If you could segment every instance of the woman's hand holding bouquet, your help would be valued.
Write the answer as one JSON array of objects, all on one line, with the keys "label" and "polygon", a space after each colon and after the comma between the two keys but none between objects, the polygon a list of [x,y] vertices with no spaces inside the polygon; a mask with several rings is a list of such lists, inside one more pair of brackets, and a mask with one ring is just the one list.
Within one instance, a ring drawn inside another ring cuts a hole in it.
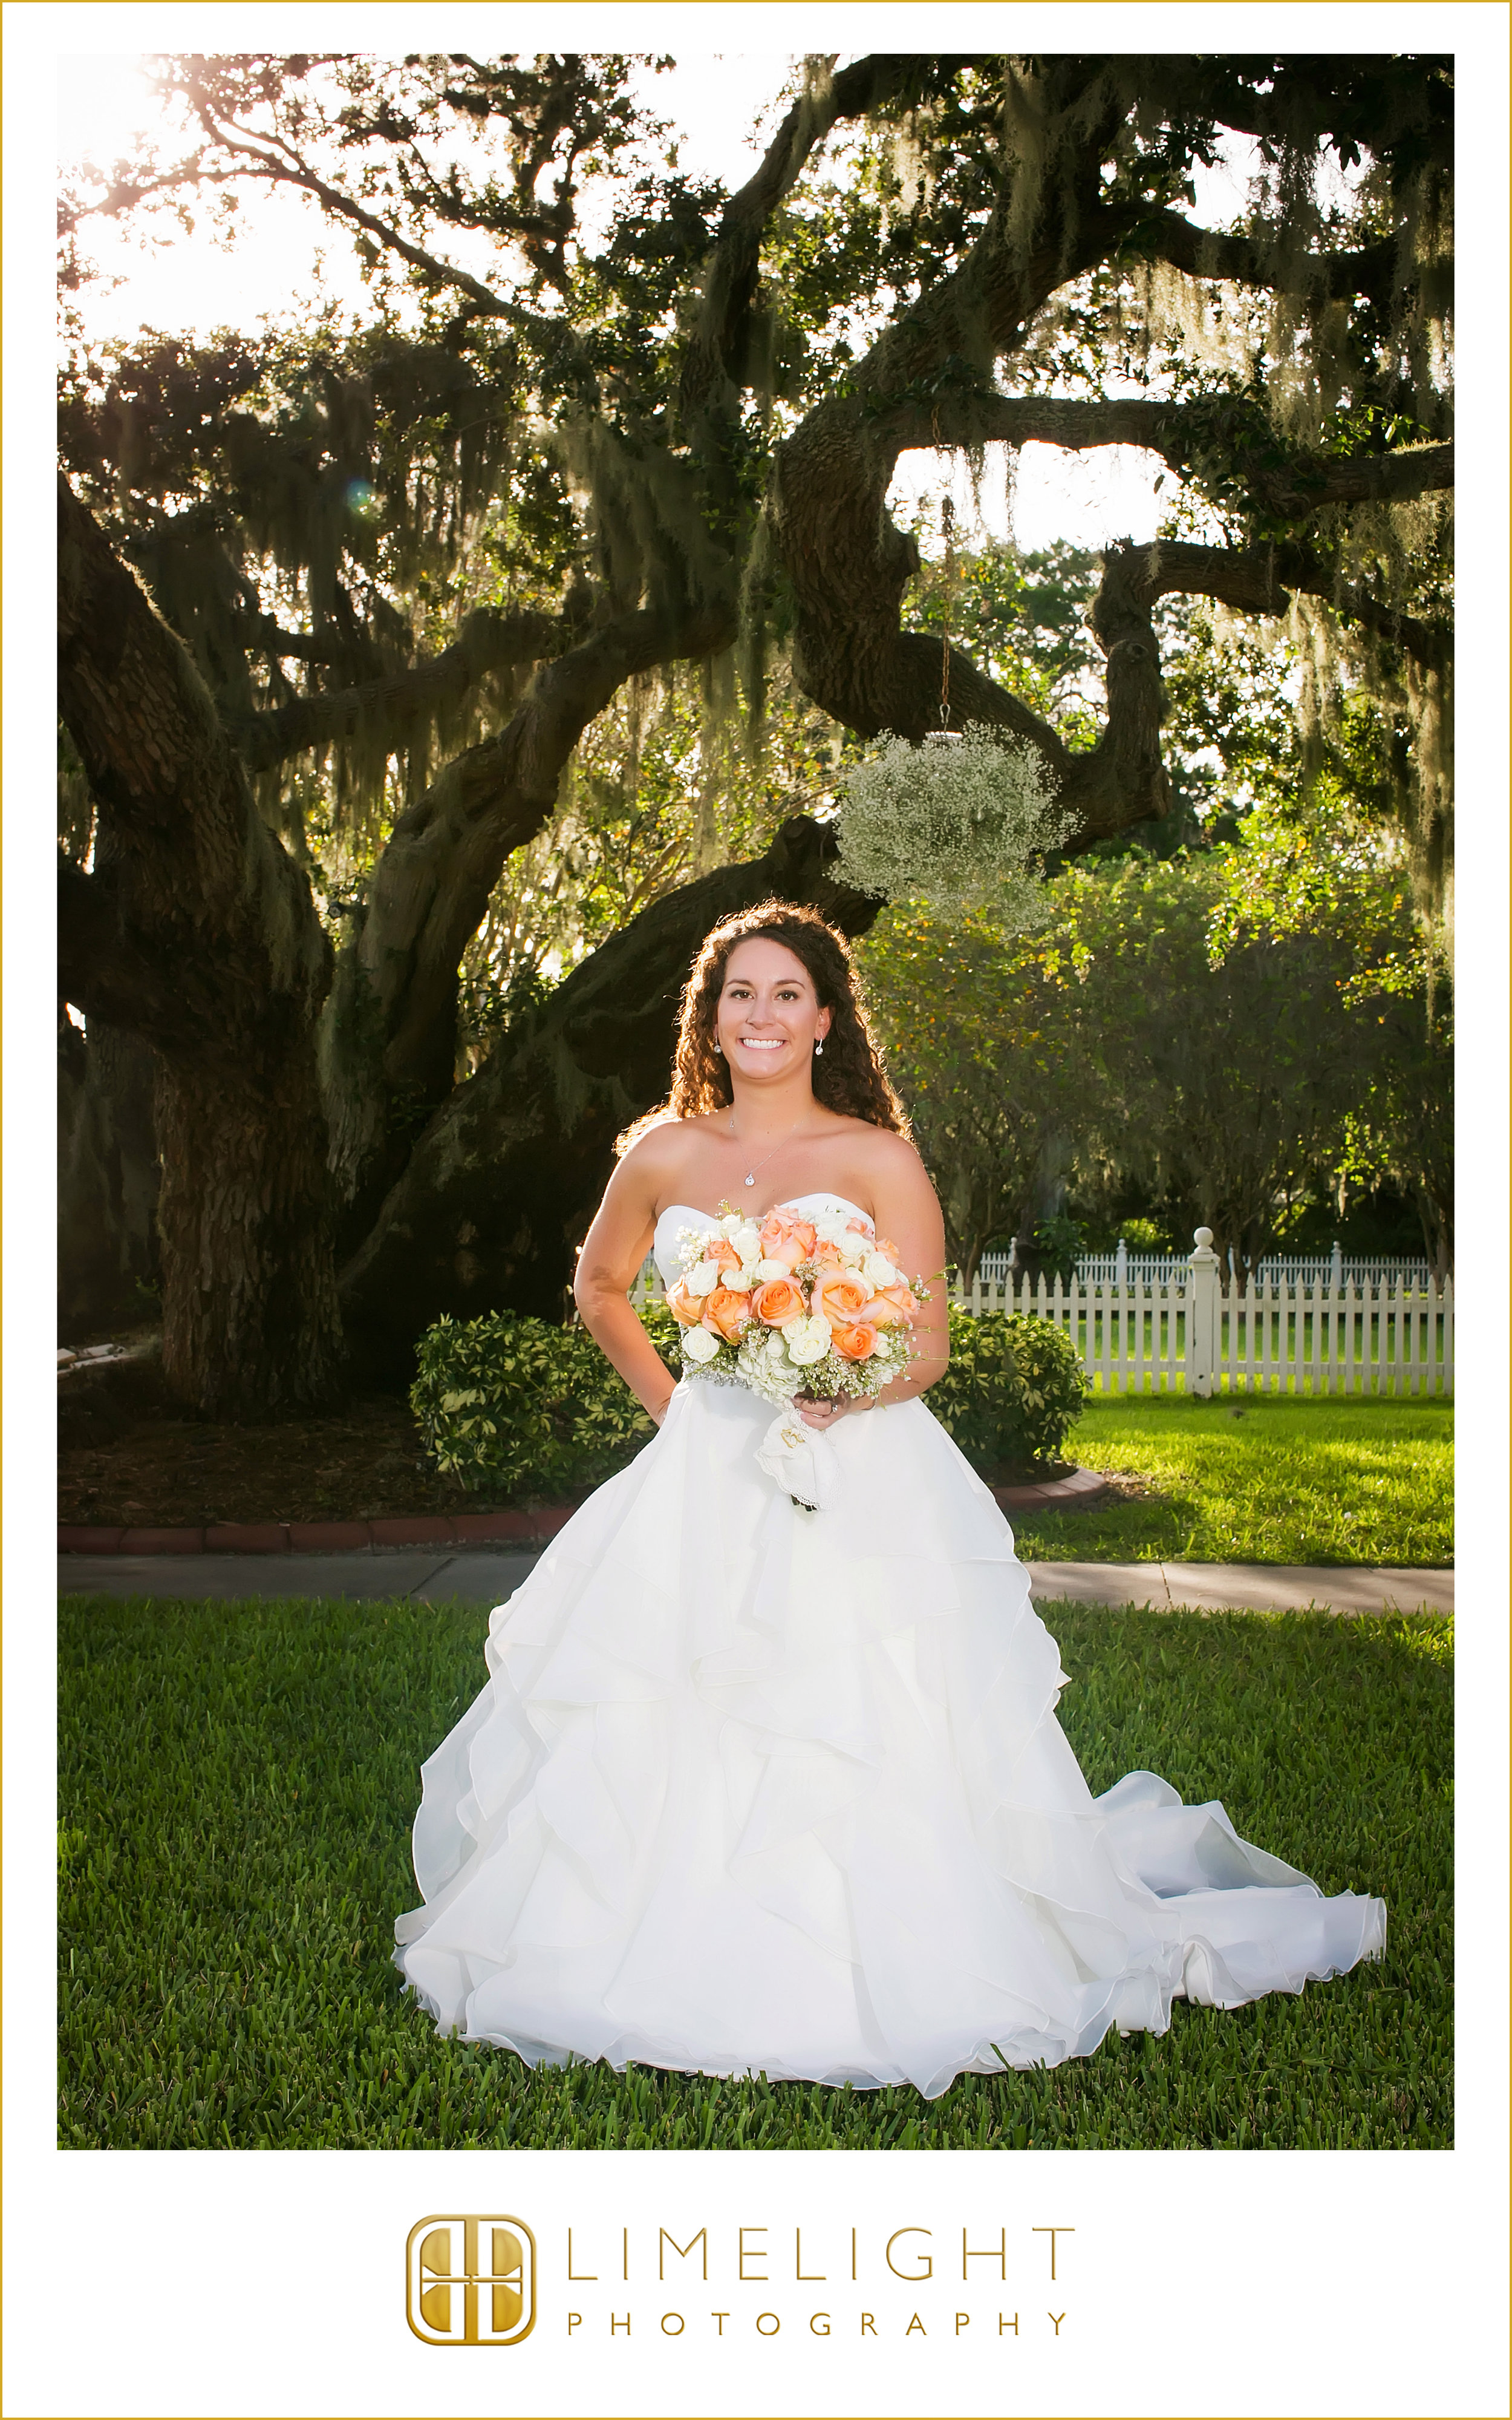
[{"label": "woman's hand holding bouquet", "polygon": [[[685,1229],[679,1242],[684,1275],[666,1298],[680,1324],[685,1374],[742,1386],[777,1405],[791,1406],[799,1399],[841,1402],[871,1398],[905,1370],[913,1349],[909,1330],[929,1290],[924,1280],[904,1278],[893,1249],[864,1217],[837,1209],[808,1217],[789,1205],[778,1205],[760,1223],[726,1208],[712,1233]],[[780,1423],[775,1423],[762,1454],[776,1450]]]}]

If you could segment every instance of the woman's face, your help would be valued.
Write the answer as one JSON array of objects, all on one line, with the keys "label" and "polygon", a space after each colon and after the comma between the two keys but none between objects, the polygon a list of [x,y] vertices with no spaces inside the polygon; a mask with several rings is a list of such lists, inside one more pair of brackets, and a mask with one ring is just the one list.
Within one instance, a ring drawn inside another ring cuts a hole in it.
[{"label": "woman's face", "polygon": [[750,1081],[764,1084],[781,1079],[798,1066],[808,1070],[815,1044],[827,1033],[831,1020],[830,1009],[820,1005],[811,977],[796,955],[779,941],[759,935],[737,943],[728,956],[715,1030],[731,1070]]}]

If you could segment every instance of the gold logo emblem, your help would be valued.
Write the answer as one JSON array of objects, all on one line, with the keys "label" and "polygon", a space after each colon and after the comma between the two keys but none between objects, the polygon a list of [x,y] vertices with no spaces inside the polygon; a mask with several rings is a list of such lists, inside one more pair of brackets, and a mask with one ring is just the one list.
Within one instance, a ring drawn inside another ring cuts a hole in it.
[{"label": "gold logo emblem", "polygon": [[410,2330],[425,2343],[437,2345],[506,2346],[523,2341],[535,2320],[535,2244],[530,2229],[518,2219],[510,2216],[449,2214],[424,2218],[410,2231],[407,2246],[407,2314]]}]

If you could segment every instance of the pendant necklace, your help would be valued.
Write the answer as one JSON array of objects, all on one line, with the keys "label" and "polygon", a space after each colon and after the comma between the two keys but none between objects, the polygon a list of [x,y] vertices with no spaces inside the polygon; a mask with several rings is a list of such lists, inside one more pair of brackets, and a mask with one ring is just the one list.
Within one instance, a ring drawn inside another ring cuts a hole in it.
[{"label": "pendant necklace", "polygon": [[[799,1120],[780,1138],[779,1143],[748,1171],[744,1179],[745,1187],[750,1188],[755,1187],[757,1173],[795,1132]],[[734,1128],[733,1112],[732,1109],[729,1130],[733,1138],[738,1140]]]}]

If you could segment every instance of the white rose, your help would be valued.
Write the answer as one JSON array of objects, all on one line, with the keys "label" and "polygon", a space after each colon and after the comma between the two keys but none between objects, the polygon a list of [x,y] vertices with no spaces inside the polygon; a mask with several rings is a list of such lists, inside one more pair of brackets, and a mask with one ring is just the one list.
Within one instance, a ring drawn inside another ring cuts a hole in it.
[{"label": "white rose", "polygon": [[829,1211],[817,1214],[812,1223],[818,1239],[840,1245],[850,1232],[845,1214],[836,1211]]},{"label": "white rose", "polygon": [[822,1316],[805,1316],[786,1324],[782,1330],[788,1357],[796,1368],[810,1368],[820,1362],[830,1349],[830,1333],[827,1322]]},{"label": "white rose", "polygon": [[737,1270],[726,1270],[722,1272],[724,1285],[729,1292],[747,1293],[757,1282],[753,1268],[744,1264]]},{"label": "white rose", "polygon": [[729,1238],[743,1262],[755,1263],[760,1257],[760,1228],[755,1222],[738,1218],[729,1233]]},{"label": "white rose", "polygon": [[722,1273],[717,1264],[707,1260],[700,1260],[687,1273],[687,1282],[689,1290],[695,1296],[703,1297],[711,1294],[718,1284]]},{"label": "white rose", "polygon": [[852,1233],[847,1233],[839,1239],[838,1248],[843,1262],[848,1267],[856,1267],[867,1258],[870,1248],[866,1239]]},{"label": "white rose", "polygon": [[748,1223],[740,1213],[726,1213],[717,1223],[717,1231],[726,1238],[733,1240],[741,1226]]},{"label": "white rose", "polygon": [[894,1264],[882,1253],[871,1253],[865,1260],[862,1274],[874,1292],[895,1283],[900,1274]]},{"label": "white rose", "polygon": [[757,1282],[766,1282],[792,1278],[792,1273],[785,1264],[768,1259],[761,1259],[755,1264],[754,1276]]},{"label": "white rose", "polygon": [[720,1340],[703,1326],[695,1326],[684,1331],[681,1340],[681,1349],[685,1358],[700,1366],[706,1365],[716,1357],[720,1349]]}]

